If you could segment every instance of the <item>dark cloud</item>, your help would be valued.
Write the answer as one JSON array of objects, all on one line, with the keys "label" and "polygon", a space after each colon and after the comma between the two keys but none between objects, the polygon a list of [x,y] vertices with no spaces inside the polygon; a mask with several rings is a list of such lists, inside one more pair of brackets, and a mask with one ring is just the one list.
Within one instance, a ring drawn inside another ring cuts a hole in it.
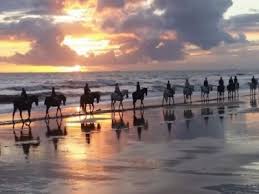
[{"label": "dark cloud", "polygon": [[232,17],[226,21],[225,22],[225,27],[229,29],[229,30],[236,31],[254,30],[258,30],[259,26],[259,13],[256,13],[252,14],[245,14],[239,15]]},{"label": "dark cloud", "polygon": [[125,0],[98,0],[97,3],[97,9],[98,11],[102,11],[103,9],[110,8],[120,8],[124,7],[125,3]]},{"label": "dark cloud", "polygon": [[57,26],[53,24],[51,20],[42,19],[38,18],[28,18],[17,22],[5,24],[0,25],[0,36],[10,37],[17,39],[26,39],[32,41],[32,46],[31,50],[27,53],[23,55],[18,53],[11,57],[5,59],[6,61],[18,64],[24,64],[47,65],[74,65],[79,60],[79,56],[73,51],[68,47],[62,44],[64,36]]}]

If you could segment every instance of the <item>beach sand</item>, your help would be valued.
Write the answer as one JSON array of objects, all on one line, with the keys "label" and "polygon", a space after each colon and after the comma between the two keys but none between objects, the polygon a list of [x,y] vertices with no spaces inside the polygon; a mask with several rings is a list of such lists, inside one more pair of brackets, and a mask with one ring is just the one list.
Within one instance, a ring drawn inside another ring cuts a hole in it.
[{"label": "beach sand", "polygon": [[[214,101],[207,104],[196,102],[191,105],[180,104],[170,107],[159,107],[159,100],[146,102],[147,109],[134,111],[130,110],[122,112],[110,113],[108,105],[101,107],[99,113],[92,115],[71,116],[77,109],[64,110],[64,114],[71,115],[63,119],[50,119],[48,123],[40,119],[43,113],[34,114],[34,122],[24,125],[17,123],[14,127],[6,123],[0,126],[0,193],[71,193],[76,194],[89,193],[93,194],[126,193],[146,193],[151,194],[162,193],[166,194],[179,193],[259,193],[259,178],[258,174],[259,166],[259,113],[254,102],[251,106],[249,97],[243,97],[236,101],[227,102],[218,104]],[[9,114],[1,116],[2,121],[11,118]]]}]

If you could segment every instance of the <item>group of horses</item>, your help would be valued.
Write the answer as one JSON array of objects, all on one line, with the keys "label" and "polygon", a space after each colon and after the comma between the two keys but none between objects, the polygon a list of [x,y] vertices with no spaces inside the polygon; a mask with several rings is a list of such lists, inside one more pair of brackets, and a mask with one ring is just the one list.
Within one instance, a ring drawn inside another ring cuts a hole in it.
[{"label": "group of horses", "polygon": [[[28,118],[30,121],[31,114],[32,104],[35,103],[37,107],[40,101],[36,95],[31,95],[26,98],[21,97],[17,97],[13,102],[14,107],[13,112],[13,123],[14,121],[14,117],[17,110],[19,110],[21,119],[23,121],[22,111],[28,111]],[[50,107],[56,107],[56,116],[57,118],[59,113],[62,118],[61,105],[66,105],[66,98],[63,94],[59,94],[55,96],[47,96],[45,99],[44,104],[46,107],[45,119],[49,118],[49,111]],[[100,103],[101,93],[99,92],[92,92],[87,95],[83,94],[80,98],[80,108],[87,114],[87,105],[89,105],[89,111],[93,112],[95,108],[94,103]],[[111,94],[111,107],[114,111],[116,102],[119,102],[119,109],[121,108],[123,111],[123,100],[129,97],[129,90],[122,90],[121,93],[122,94],[114,93]],[[135,109],[137,100],[140,100],[140,107],[144,108],[144,100],[145,96],[149,93],[147,88],[142,88],[141,90],[132,93],[133,104],[133,108]],[[172,87],[171,89],[165,89],[163,94],[162,105],[174,103],[174,97],[176,92],[176,88]],[[234,98],[239,96],[239,83],[230,84],[226,87],[228,94],[228,98]],[[190,103],[192,103],[192,95],[194,91],[194,86],[191,85],[183,88],[184,102],[185,104],[189,100]],[[202,85],[200,89],[201,93],[201,99],[204,101],[209,101],[209,95],[212,90],[213,92],[213,86],[209,85],[208,87],[203,86]],[[225,86],[220,84],[217,88],[217,100],[224,100],[225,94]],[[250,89],[250,95],[255,95],[258,86],[258,82],[254,83],[249,83]]]}]

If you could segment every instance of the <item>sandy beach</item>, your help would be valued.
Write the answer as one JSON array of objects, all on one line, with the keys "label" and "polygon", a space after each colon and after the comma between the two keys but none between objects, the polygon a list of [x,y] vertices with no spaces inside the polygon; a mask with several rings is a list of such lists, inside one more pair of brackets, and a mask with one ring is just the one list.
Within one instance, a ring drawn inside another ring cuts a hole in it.
[{"label": "sandy beach", "polygon": [[251,107],[249,97],[243,97],[237,101],[227,102],[218,104],[212,101],[208,104],[196,102],[191,105],[179,105],[171,107],[150,107],[142,111],[136,110],[135,114],[130,110],[115,114],[107,112],[84,116],[85,115],[67,117],[63,119],[50,119],[47,123],[43,120],[38,120],[23,126],[20,122],[14,126],[6,124],[0,126],[1,151],[0,160],[1,169],[0,174],[1,193],[116,193],[198,193],[259,193],[258,160],[259,137],[258,128],[258,113],[256,107]]}]

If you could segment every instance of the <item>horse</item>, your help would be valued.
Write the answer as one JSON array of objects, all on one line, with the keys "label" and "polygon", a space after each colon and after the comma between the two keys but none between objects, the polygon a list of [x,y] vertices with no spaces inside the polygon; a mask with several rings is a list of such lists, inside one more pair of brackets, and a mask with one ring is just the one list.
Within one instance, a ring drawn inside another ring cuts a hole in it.
[{"label": "horse", "polygon": [[201,99],[205,100],[204,101],[204,102],[209,101],[209,94],[212,90],[213,92],[213,86],[211,85],[207,86],[209,87],[201,86]]},{"label": "horse", "polygon": [[137,92],[133,92],[132,96],[133,100],[133,106],[135,110],[135,105],[137,101],[138,100],[142,101],[141,102],[142,107],[144,107],[144,103],[143,102],[145,94],[147,97],[148,89],[146,88],[142,88],[139,92],[135,91]]},{"label": "horse", "polygon": [[223,85],[219,85],[217,88],[217,99],[218,101],[223,100],[224,100],[225,86]]},{"label": "horse", "polygon": [[186,103],[186,100],[189,99],[190,99],[190,103],[192,103],[192,94],[194,90],[194,87],[192,86],[188,86],[190,87],[184,87],[183,91],[184,99],[184,103]]},{"label": "horse", "polygon": [[255,95],[256,95],[256,90],[258,85],[258,81],[257,79],[255,83],[253,83],[249,82],[250,90],[250,96]]},{"label": "horse", "polygon": [[49,118],[49,111],[50,107],[57,107],[56,116],[56,117],[58,116],[58,112],[60,112],[60,116],[62,117],[62,114],[60,106],[61,106],[63,102],[63,105],[67,104],[66,103],[66,97],[62,94],[58,94],[60,95],[52,96],[47,96],[45,99],[44,104],[46,107],[46,112],[45,119],[48,118]]},{"label": "horse", "polygon": [[175,102],[174,99],[175,92],[175,88],[173,88],[175,87],[171,88],[171,90],[165,89],[163,94],[162,107],[164,104],[164,100],[167,104],[168,102],[170,106],[171,102],[172,99],[174,105]]},{"label": "horse", "polygon": [[120,102],[119,106],[119,110],[121,106],[123,111],[123,103],[122,103],[125,97],[127,98],[129,97],[128,94],[129,93],[128,90],[122,90],[121,93],[121,95],[119,95],[116,93],[112,93],[111,96],[111,105],[112,109],[115,109],[115,105],[116,101],[119,101]]},{"label": "horse", "polygon": [[92,92],[88,95],[83,94],[80,98],[80,106],[84,112],[88,112],[86,111],[87,105],[89,105],[90,111],[91,112],[93,112],[95,107],[94,106],[94,102],[96,98],[96,102],[99,103],[100,101],[100,96],[101,96],[100,92]]},{"label": "horse", "polygon": [[229,100],[231,97],[233,99],[234,98],[235,88],[235,84],[233,83],[234,84],[230,84],[227,86],[228,96]]},{"label": "horse", "polygon": [[20,113],[20,116],[22,120],[22,122],[24,121],[22,115],[22,111],[27,110],[28,112],[28,120],[30,120],[31,114],[32,105],[34,102],[37,107],[38,105],[38,101],[39,103],[38,97],[34,95],[30,96],[29,95],[27,99],[26,99],[22,97],[20,97],[16,98],[13,102],[13,108],[14,106],[12,118],[13,120],[13,124],[14,122],[14,117],[17,110],[18,109]]}]

